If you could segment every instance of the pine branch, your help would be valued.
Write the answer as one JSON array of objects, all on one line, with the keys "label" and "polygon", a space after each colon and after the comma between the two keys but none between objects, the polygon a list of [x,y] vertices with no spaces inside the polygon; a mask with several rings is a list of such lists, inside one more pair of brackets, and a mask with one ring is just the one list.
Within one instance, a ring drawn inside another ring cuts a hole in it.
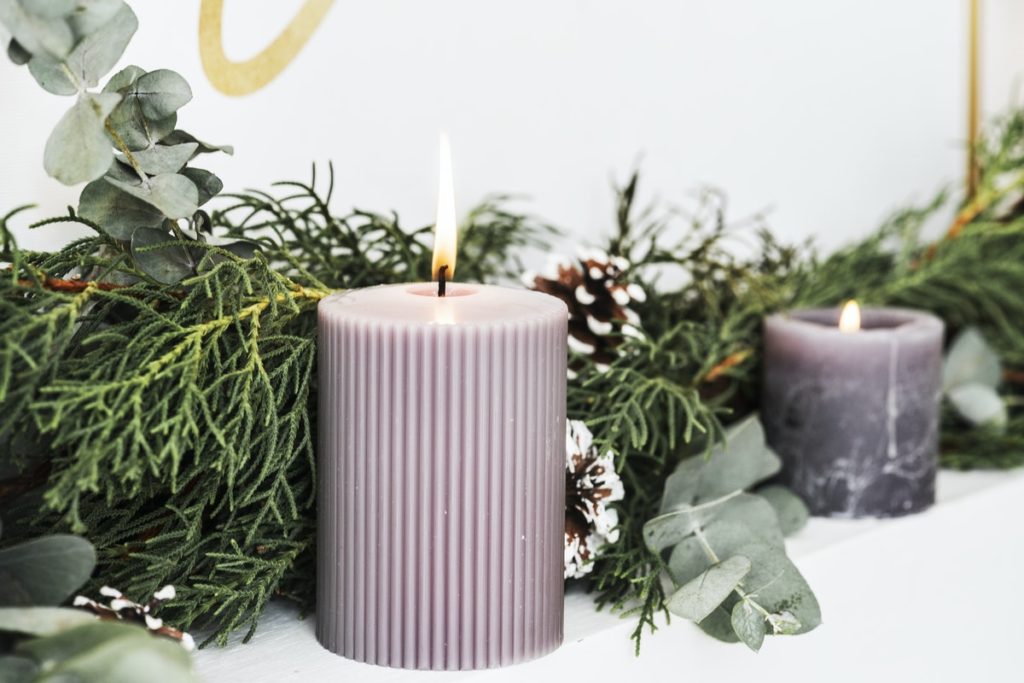
[{"label": "pine branch", "polygon": [[[228,236],[257,240],[274,268],[296,281],[314,286],[344,289],[386,283],[429,280],[432,251],[432,225],[406,230],[395,212],[387,215],[357,209],[347,214],[334,214],[331,207],[334,190],[333,166],[329,165],[326,182],[319,183],[315,165],[309,183],[287,182],[274,184],[290,193],[280,197],[257,190],[227,196],[232,202],[211,215],[213,225],[225,229]],[[466,281],[492,282],[517,278],[523,271],[520,256],[521,249],[544,248],[555,230],[531,216],[509,210],[510,197],[497,195],[486,199],[471,211],[460,229],[458,279]]]}]

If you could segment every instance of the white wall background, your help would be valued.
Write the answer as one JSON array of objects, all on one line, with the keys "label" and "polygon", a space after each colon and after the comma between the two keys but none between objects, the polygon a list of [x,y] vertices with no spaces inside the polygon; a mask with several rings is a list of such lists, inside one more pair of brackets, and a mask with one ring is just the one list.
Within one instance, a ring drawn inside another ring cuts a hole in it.
[{"label": "white wall background", "polygon": [[[870,230],[889,210],[910,200],[927,198],[942,182],[959,182],[963,175],[966,101],[966,0],[588,0],[485,2],[470,0],[338,0],[310,42],[281,76],[253,95],[233,99],[212,89],[200,65],[197,34],[199,1],[135,0],[141,26],[123,61],[149,68],[172,67],[191,81],[196,99],[181,112],[180,125],[208,142],[235,144],[237,155],[208,164],[232,190],[307,175],[311,162],[333,159],[338,179],[338,207],[396,208],[410,226],[430,223],[434,209],[437,133],[445,127],[452,138],[461,211],[492,190],[526,194],[533,211],[574,232],[579,241],[594,238],[612,224],[610,181],[641,159],[647,192],[678,201],[701,182],[725,188],[737,215],[772,208],[771,223],[787,238],[814,235],[827,248]],[[69,102],[41,91],[27,72],[0,59],[0,212],[31,199],[42,205],[36,217],[58,212],[78,196],[44,175],[41,156],[46,136]],[[1005,107],[1024,64],[1024,1],[984,0],[984,103],[990,112]],[[227,56],[240,60],[259,52],[289,22],[300,0],[226,0],[224,38]],[[51,248],[70,233],[50,228],[20,235],[25,247]]]}]

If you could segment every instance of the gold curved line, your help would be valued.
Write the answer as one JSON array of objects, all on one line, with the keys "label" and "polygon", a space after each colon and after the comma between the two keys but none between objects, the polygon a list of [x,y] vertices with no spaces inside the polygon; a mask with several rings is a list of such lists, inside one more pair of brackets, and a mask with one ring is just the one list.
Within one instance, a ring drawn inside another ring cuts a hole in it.
[{"label": "gold curved line", "polygon": [[980,178],[980,170],[977,154],[977,147],[979,136],[979,50],[980,45],[979,30],[980,0],[971,0],[969,6],[968,43],[968,61],[967,148],[968,152],[967,165],[966,189],[967,197],[971,198],[975,195]]},{"label": "gold curved line", "polygon": [[230,61],[224,53],[222,35],[223,0],[202,0],[200,11],[199,30],[200,55],[204,70],[211,84],[222,93],[232,96],[246,95],[260,89],[276,77],[296,56],[322,21],[334,0],[308,0],[292,20],[268,47],[250,59],[239,62]]}]

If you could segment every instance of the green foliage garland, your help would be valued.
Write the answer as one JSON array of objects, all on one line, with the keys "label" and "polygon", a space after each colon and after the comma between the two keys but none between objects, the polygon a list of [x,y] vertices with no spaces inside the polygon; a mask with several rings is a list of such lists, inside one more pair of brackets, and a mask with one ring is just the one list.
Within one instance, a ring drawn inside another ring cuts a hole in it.
[{"label": "green foliage garland", "polygon": [[[239,626],[253,631],[269,599],[280,595],[310,606],[314,583],[315,303],[332,289],[425,279],[429,271],[430,226],[408,230],[394,214],[332,212],[333,180],[280,183],[273,193],[254,191],[222,197],[209,215],[198,208],[221,191],[219,179],[187,164],[198,154],[224,150],[176,129],[177,111],[192,96],[176,73],[127,67],[94,92],[134,31],[134,15],[121,0],[86,3],[92,10],[73,15],[72,4],[0,0],[0,19],[15,36],[7,51],[49,91],[77,98],[47,144],[45,167],[62,182],[87,182],[78,209],[35,226],[67,220],[91,227],[95,234],[54,252],[20,252],[8,226],[19,209],[0,219],[0,400],[0,510],[8,521],[4,544],[67,528],[87,534],[99,556],[91,590],[106,582],[143,596],[170,582],[180,588],[165,614],[184,628],[207,628],[220,643]],[[589,577],[600,602],[637,617],[636,640],[671,605],[664,580],[666,569],[682,591],[694,577],[676,570],[644,540],[644,525],[659,515],[665,483],[682,463],[713,452],[728,428],[758,408],[760,325],[764,314],[800,305],[834,305],[846,298],[929,309],[941,315],[953,332],[976,326],[997,350],[1004,366],[1005,424],[974,427],[950,409],[943,423],[944,463],[958,467],[1019,465],[1024,459],[1024,420],[1020,400],[1024,362],[1024,156],[1024,113],[1014,112],[1000,121],[978,150],[983,169],[978,194],[963,201],[946,236],[936,242],[921,238],[923,223],[950,203],[944,194],[927,206],[900,212],[868,239],[823,259],[809,245],[780,245],[760,219],[730,225],[723,195],[703,191],[686,212],[637,208],[637,175],[620,189],[615,231],[605,246],[610,254],[628,259],[649,297],[639,306],[643,335],[624,337],[607,372],[584,362],[568,393],[568,416],[588,422],[599,448],[613,451],[627,492],[620,509],[621,539],[601,557]],[[519,275],[522,250],[543,245],[553,230],[496,196],[471,212],[460,241],[460,280],[498,281]],[[735,593],[731,629],[754,648],[764,630],[745,595]],[[701,569],[723,586],[756,567],[741,559]],[[789,628],[781,608],[761,615],[780,633]],[[699,614],[690,592],[675,600],[679,613]]]},{"label": "green foliage garland", "polygon": [[[167,615],[185,628],[212,627],[218,638],[247,623],[251,632],[268,599],[277,594],[310,604],[313,513],[313,308],[328,289],[425,277],[428,266],[428,227],[407,231],[395,217],[360,211],[338,217],[329,210],[330,178],[323,194],[314,182],[288,184],[284,198],[256,192],[230,197],[211,217],[216,231],[260,244],[252,259],[204,243],[195,275],[171,286],[157,281],[137,267],[129,246],[74,213],[62,218],[92,226],[98,233],[52,253],[19,252],[4,219],[0,232],[9,269],[0,283],[4,319],[0,365],[0,436],[11,448],[19,474],[4,480],[3,506],[30,513],[44,503],[43,515],[10,515],[12,539],[61,528],[85,529],[99,551],[98,581],[122,585],[132,594],[145,594],[168,582],[181,588]],[[760,321],[764,313],[805,302],[856,295],[869,301],[925,304],[960,324],[979,324],[996,343],[1011,372],[1022,347],[1003,308],[1018,304],[992,292],[1024,282],[1017,268],[997,256],[1019,247],[1020,224],[971,225],[930,254],[925,242],[911,249],[886,247],[893,223],[861,244],[820,262],[807,249],[781,246],[757,223],[728,228],[722,196],[704,192],[680,226],[635,209],[635,179],[621,191],[620,227],[609,248],[632,259],[639,278],[653,295],[641,307],[645,336],[623,339],[618,359],[606,373],[587,367],[569,387],[569,415],[587,420],[600,443],[616,452],[627,495],[621,506],[622,539],[600,559],[591,577],[600,601],[638,616],[636,638],[666,605],[661,560],[644,545],[642,526],[658,512],[661,485],[684,457],[709,450],[729,424],[756,407]],[[543,242],[551,229],[494,201],[475,212],[464,233],[462,262],[483,280],[514,273],[511,257],[523,247]],[[1009,448],[1023,438],[1020,416],[1011,400],[1011,417],[1004,431],[969,428],[950,414],[944,434],[952,464],[965,467],[969,453],[980,453],[974,464],[1018,464]],[[657,286],[658,271],[668,265],[692,276],[676,289]],[[729,241],[754,236],[749,257],[736,257]],[[944,276],[948,269],[975,274],[963,283]],[[994,435],[1006,448],[976,446]]]}]

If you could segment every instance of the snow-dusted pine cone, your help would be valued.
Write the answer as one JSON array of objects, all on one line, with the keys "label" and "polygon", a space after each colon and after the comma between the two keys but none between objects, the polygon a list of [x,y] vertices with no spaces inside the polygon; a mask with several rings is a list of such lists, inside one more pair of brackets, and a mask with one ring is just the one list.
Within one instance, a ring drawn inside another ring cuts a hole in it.
[{"label": "snow-dusted pine cone", "polygon": [[192,635],[165,624],[163,620],[153,615],[164,602],[175,598],[176,592],[172,585],[166,585],[155,593],[147,604],[137,603],[128,599],[119,590],[106,586],[101,587],[99,593],[110,600],[106,605],[85,596],[75,596],[73,606],[90,611],[103,620],[135,622],[143,626],[152,633],[179,641],[186,650],[192,651],[195,646]]},{"label": "snow-dusted pine cone", "polygon": [[626,259],[594,251],[572,260],[554,257],[549,264],[548,272],[543,274],[526,273],[523,282],[532,289],[558,297],[566,303],[570,313],[568,343],[573,351],[591,357],[599,369],[605,369],[614,359],[621,334],[638,334],[639,318],[636,312],[628,306],[633,302],[644,302],[646,293],[638,284],[628,282],[627,275],[630,265]]},{"label": "snow-dusted pine cone", "polygon": [[606,544],[615,543],[619,536],[617,511],[607,504],[624,499],[624,491],[622,483],[615,470],[612,452],[599,453],[593,445],[593,435],[582,421],[568,420],[566,436],[566,504],[564,578],[580,578],[592,570],[593,562]]}]

